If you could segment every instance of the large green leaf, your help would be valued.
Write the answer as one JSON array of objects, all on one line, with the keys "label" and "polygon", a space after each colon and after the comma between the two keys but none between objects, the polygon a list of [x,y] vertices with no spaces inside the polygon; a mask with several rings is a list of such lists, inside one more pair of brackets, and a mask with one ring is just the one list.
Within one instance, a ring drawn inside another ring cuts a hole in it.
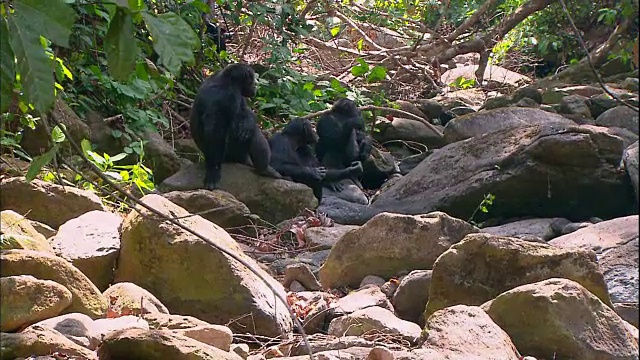
[{"label": "large green leaf", "polygon": [[26,181],[29,182],[36,178],[36,177],[43,167],[49,164],[53,159],[55,155],[58,150],[59,146],[56,144],[48,151],[40,156],[34,157],[29,167],[25,176]]},{"label": "large green leaf", "polygon": [[4,18],[0,20],[0,113],[4,113],[8,108],[12,100],[12,94],[15,77],[15,57],[9,43],[9,35],[6,21]]},{"label": "large green leaf", "polygon": [[153,39],[154,49],[159,55],[161,63],[172,73],[177,74],[183,62],[190,63],[195,60],[193,52],[199,49],[200,42],[197,36],[190,26],[179,16],[173,12],[169,12],[156,16],[144,11],[142,15]]},{"label": "large green leaf", "polygon": [[111,21],[106,35],[104,41],[104,45],[107,56],[108,68],[111,75],[117,80],[126,80],[134,68],[136,56],[138,51],[137,44],[134,34],[135,32],[132,16],[121,8],[118,8],[114,17]]},{"label": "large green leaf", "polygon": [[54,99],[54,84],[52,60],[46,54],[40,42],[40,35],[36,32],[34,32],[30,22],[27,22],[24,17],[16,17],[10,16],[8,18],[9,40],[11,47],[15,54],[17,61],[17,70],[21,77],[21,81],[26,95],[30,102],[33,103],[36,109],[41,112],[45,112],[53,105]]},{"label": "large green leaf", "polygon": [[56,44],[61,46],[68,47],[68,42],[72,27],[77,17],[76,12],[62,0],[14,0],[13,5],[15,11],[12,15],[16,17],[16,22],[29,24],[29,31],[33,32],[37,35],[42,35]]}]

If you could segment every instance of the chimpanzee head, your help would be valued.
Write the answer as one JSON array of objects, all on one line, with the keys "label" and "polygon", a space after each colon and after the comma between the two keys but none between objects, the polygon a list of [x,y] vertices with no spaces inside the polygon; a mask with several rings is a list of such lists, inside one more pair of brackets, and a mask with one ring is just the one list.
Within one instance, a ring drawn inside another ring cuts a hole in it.
[{"label": "chimpanzee head", "polygon": [[248,64],[231,64],[224,68],[217,76],[224,78],[229,83],[233,86],[237,87],[242,95],[250,98],[255,96],[256,92],[255,72]]},{"label": "chimpanzee head", "polygon": [[298,117],[293,119],[292,121],[283,128],[282,133],[293,137],[297,139],[298,143],[302,145],[312,145],[318,143],[318,136],[315,131],[310,121],[306,119]]}]

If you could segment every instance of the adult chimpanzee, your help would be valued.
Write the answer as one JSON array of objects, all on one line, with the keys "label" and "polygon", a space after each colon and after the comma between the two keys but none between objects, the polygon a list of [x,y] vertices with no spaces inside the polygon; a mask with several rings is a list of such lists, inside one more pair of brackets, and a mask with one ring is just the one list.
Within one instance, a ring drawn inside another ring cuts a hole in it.
[{"label": "adult chimpanzee", "polygon": [[272,136],[269,140],[271,151],[271,166],[282,175],[289,177],[293,181],[305,184],[313,189],[314,194],[319,201],[322,197],[322,188],[324,183],[360,176],[363,171],[362,164],[358,160],[345,169],[328,169],[322,166],[313,153],[312,146],[317,143],[318,137],[313,128],[310,121],[302,118],[295,118],[280,131]]},{"label": "adult chimpanzee", "polygon": [[[364,161],[369,157],[372,147],[372,140],[364,131],[364,121],[360,111],[352,100],[341,98],[336,101],[332,106],[331,111],[321,116],[316,126],[319,139],[316,149],[316,155],[322,166],[327,168],[338,169],[348,168],[355,161]],[[337,187],[335,190],[340,191]]]},{"label": "adult chimpanzee", "polygon": [[221,162],[228,162],[252,164],[259,173],[276,178],[282,177],[269,165],[270,159],[270,150],[268,142],[262,133],[256,121],[256,116],[248,106],[245,97],[254,97],[256,92],[254,70],[247,64],[231,64],[206,79],[199,89],[191,109],[190,120],[191,133],[195,142],[204,155],[206,166],[204,185],[206,189],[216,189],[221,177]]}]

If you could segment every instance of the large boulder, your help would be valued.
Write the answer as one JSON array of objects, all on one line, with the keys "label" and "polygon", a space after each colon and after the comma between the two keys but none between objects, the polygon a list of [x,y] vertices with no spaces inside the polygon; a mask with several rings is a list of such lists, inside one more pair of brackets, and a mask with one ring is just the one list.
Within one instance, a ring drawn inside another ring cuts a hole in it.
[{"label": "large boulder", "polygon": [[[231,321],[240,332],[252,331],[265,336],[280,336],[291,331],[292,321],[288,313],[266,284],[258,276],[218,249],[222,248],[251,265],[283,297],[285,293],[283,287],[260,268],[254,260],[245,255],[239,245],[220,227],[198,216],[189,216],[188,212],[159,195],[146,195],[142,201],[169,217],[178,218],[180,223],[196,231],[215,243],[217,247],[212,246],[199,238],[145,210],[130,213],[125,219],[121,227],[122,241],[115,282],[133,282],[154,294],[171,312],[194,316],[212,323],[227,323]],[[250,312],[252,317],[242,316]]]},{"label": "large boulder", "polygon": [[[487,65],[484,72],[483,79],[486,81],[490,81],[501,84],[516,87],[523,83],[530,83],[530,79],[526,76],[517,73],[496,65]],[[475,64],[473,65],[468,65],[459,67],[449,70],[442,74],[440,79],[442,83],[447,84],[454,82],[457,78],[462,77],[466,79],[475,79],[475,73],[479,66]]]},{"label": "large boulder", "polygon": [[[306,208],[314,209],[318,203],[311,189],[305,185],[281,179],[275,179],[259,175],[250,167],[238,164],[222,164],[222,178],[219,184],[220,189],[227,191],[244,204],[253,212],[265,220],[275,224],[287,219],[293,218]],[[168,178],[158,187],[162,192],[194,190],[202,188],[205,171],[204,164],[200,163],[183,167],[179,172]]]},{"label": "large boulder", "polygon": [[435,260],[453,244],[457,243],[468,234],[478,232],[477,228],[460,219],[453,218],[442,212],[436,212],[429,214],[411,216],[387,213],[377,215],[360,228],[347,232],[332,249],[326,261],[319,271],[320,282],[326,289],[345,285],[357,287],[366,275],[377,275],[387,279],[403,271],[410,271],[416,269],[431,269]]},{"label": "large boulder", "polygon": [[174,191],[167,193],[161,195],[175,204],[183,208],[191,213],[200,213],[203,218],[214,223],[223,228],[240,227],[251,223],[249,216],[250,214],[249,208],[228,192],[221,190],[216,190],[212,191],[203,189],[188,191]]},{"label": "large boulder", "polygon": [[143,132],[142,137],[146,142],[144,149],[145,154],[144,158],[145,164],[152,169],[153,173],[154,183],[159,184],[167,178],[179,171],[183,163],[179,156],[176,153],[171,145],[167,143],[157,131],[153,130],[147,130]]},{"label": "large boulder", "polygon": [[332,320],[329,326],[327,334],[339,337],[344,336],[361,336],[366,333],[374,331],[377,333],[400,338],[413,344],[417,343],[420,337],[421,329],[417,324],[397,318],[390,310],[380,307],[372,306]]},{"label": "large boulder", "polygon": [[16,212],[11,210],[5,210],[0,212],[0,226],[2,230],[3,240],[0,244],[0,249],[6,250],[11,249],[22,249],[47,252],[53,254],[54,250],[44,236],[37,231],[29,220]]},{"label": "large boulder", "polygon": [[625,360],[638,359],[638,342],[630,330],[630,325],[623,320],[608,306],[578,283],[567,279],[553,278],[539,282],[523,285],[503,293],[493,300],[482,306],[493,320],[508,334],[521,352],[544,359]]},{"label": "large boulder", "polygon": [[[491,319],[481,308],[474,306],[457,305],[436,312],[428,318],[424,333],[425,340],[422,348],[434,350],[443,355],[444,359],[455,360],[479,359],[488,360],[517,360],[521,359],[515,346],[505,331],[495,324]],[[422,359],[430,359],[429,356]]]},{"label": "large boulder", "polygon": [[637,135],[640,134],[639,126],[640,128],[639,116],[638,112],[626,106],[618,106],[605,111],[600,115],[599,115],[595,121],[596,125],[608,127],[617,127],[626,129]]},{"label": "large boulder", "polygon": [[106,314],[108,303],[93,283],[81,272],[66,260],[47,253],[27,250],[2,250],[0,254],[0,265],[2,269],[2,276],[23,275],[31,275],[38,279],[54,281],[68,289],[72,295],[72,304],[64,309],[64,313],[79,312],[94,318],[102,317]]},{"label": "large boulder", "polygon": [[146,314],[150,313],[169,314],[168,309],[152,294],[148,291],[135,284],[127,282],[122,282],[110,286],[103,294],[105,298],[110,299],[111,307],[122,313],[130,312],[134,314]]},{"label": "large boulder", "polygon": [[392,304],[398,317],[405,320],[424,325],[424,319],[422,316],[426,305],[428,301],[432,270],[414,270],[402,278],[392,298]]},{"label": "large boulder", "polygon": [[118,215],[108,212],[95,210],[84,214],[63,224],[51,242],[57,255],[69,261],[92,281],[100,291],[104,291],[111,284],[120,246],[120,239],[119,228],[123,219]]},{"label": "large boulder", "polygon": [[53,281],[47,280],[41,280],[29,275],[21,275],[19,276],[8,276],[0,278],[0,289],[3,295],[0,299],[2,311],[0,314],[0,330],[5,332],[10,331],[14,331],[25,325],[58,315],[63,310],[71,304],[72,298],[71,292],[63,286]]},{"label": "large boulder", "polygon": [[595,253],[589,250],[559,248],[546,244],[529,242],[513,238],[502,237],[481,233],[469,235],[459,243],[454,245],[439,257],[433,267],[429,298],[425,313],[425,319],[438,310],[458,304],[471,305],[480,305],[503,292],[518,286],[555,277],[567,278],[578,282],[601,299],[606,305],[612,305],[603,276],[599,269]]},{"label": "large boulder", "polygon": [[555,123],[574,125],[573,121],[568,119],[563,116],[537,109],[516,107],[509,107],[483,111],[461,116],[449,121],[445,127],[444,132],[445,139],[447,143],[451,143],[467,139],[473,137],[501,130],[525,127],[536,124]]},{"label": "large boulder", "polygon": [[56,353],[63,354],[69,358],[92,360],[99,359],[94,352],[67,339],[64,335],[57,331],[48,327],[37,325],[32,325],[23,331],[18,333],[2,333],[0,336],[2,344],[0,347],[0,358],[5,359],[32,358],[38,356],[47,357],[44,359],[50,359],[52,354]]},{"label": "large boulder", "polygon": [[0,203],[3,210],[10,209],[21,214],[28,214],[29,219],[44,223],[56,229],[65,222],[93,210],[100,210],[107,211],[106,207],[101,203],[100,199],[95,193],[68,186],[63,186],[35,179],[28,183],[23,176],[0,181]]},{"label": "large boulder", "polygon": [[239,356],[234,353],[227,352],[188,337],[171,332],[160,330],[129,329],[114,332],[105,337],[98,351],[99,359],[123,359],[130,358],[154,360],[170,359],[179,360],[242,360]]},{"label": "large boulder", "polygon": [[[372,213],[384,211],[407,214],[427,213],[438,210],[458,218],[469,219],[487,192],[496,196],[488,216],[499,218],[510,218],[522,216],[539,217],[565,217],[571,220],[581,220],[596,216],[607,219],[636,213],[633,197],[633,188],[627,175],[619,166],[624,148],[622,139],[608,134],[605,127],[542,124],[500,131],[458,142],[436,150],[413,170],[381,193],[368,209]],[[588,194],[600,194],[595,197]],[[474,220],[481,220],[483,215]]]},{"label": "large boulder", "polygon": [[482,228],[482,232],[500,236],[513,237],[526,239],[532,236],[547,241],[555,237],[556,234],[552,226],[552,225],[557,218],[538,218],[534,219],[529,219],[511,222],[503,225]]},{"label": "large boulder", "polygon": [[631,182],[635,191],[635,198],[637,203],[640,196],[639,181],[639,159],[640,155],[639,148],[639,144],[637,140],[635,143],[628,147],[625,151],[623,155],[623,161],[627,172],[631,180]]},{"label": "large boulder", "polygon": [[418,120],[395,117],[390,122],[384,121],[379,125],[380,131],[374,135],[376,140],[381,143],[394,140],[418,142],[427,146],[430,148],[439,148],[446,144],[440,136],[432,131],[430,128]]}]

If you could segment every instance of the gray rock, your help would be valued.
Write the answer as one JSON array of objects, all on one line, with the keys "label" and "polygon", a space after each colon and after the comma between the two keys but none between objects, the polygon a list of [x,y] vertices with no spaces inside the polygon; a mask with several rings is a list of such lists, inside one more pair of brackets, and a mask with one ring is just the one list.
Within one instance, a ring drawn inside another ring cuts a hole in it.
[{"label": "gray rock", "polygon": [[557,219],[555,218],[546,218],[544,219],[532,219],[517,221],[498,226],[482,228],[481,231],[487,233],[495,235],[520,238],[528,236],[534,236],[540,238],[544,241],[550,240],[556,236],[551,224]]},{"label": "gray rock", "polygon": [[418,324],[424,327],[425,321],[423,315],[425,307],[428,301],[432,270],[414,270],[402,279],[393,297],[392,302],[397,315],[401,319],[413,322]]},{"label": "gray rock", "polygon": [[640,143],[636,142],[626,149],[623,155],[623,161],[627,172],[631,180],[631,182],[635,191],[635,199],[637,203],[640,196],[639,177],[639,159],[640,155],[639,148],[639,144]]},{"label": "gray rock", "polygon": [[588,98],[580,95],[570,95],[562,98],[560,102],[560,106],[559,113],[564,114],[577,115],[582,118],[587,119],[592,117],[587,102]]},{"label": "gray rock", "polygon": [[512,100],[514,102],[518,102],[524,98],[528,98],[534,101],[538,104],[542,104],[542,91],[535,87],[531,86],[527,86],[518,89],[513,93]]},{"label": "gray rock", "polygon": [[637,135],[639,134],[639,113],[625,106],[618,106],[604,112],[596,118],[595,124],[600,126],[611,127],[618,127],[626,129]]},{"label": "gray rock", "polygon": [[485,101],[484,107],[484,110],[490,110],[500,108],[507,107],[511,105],[511,100],[509,97],[505,96],[497,96],[489,98]]}]

